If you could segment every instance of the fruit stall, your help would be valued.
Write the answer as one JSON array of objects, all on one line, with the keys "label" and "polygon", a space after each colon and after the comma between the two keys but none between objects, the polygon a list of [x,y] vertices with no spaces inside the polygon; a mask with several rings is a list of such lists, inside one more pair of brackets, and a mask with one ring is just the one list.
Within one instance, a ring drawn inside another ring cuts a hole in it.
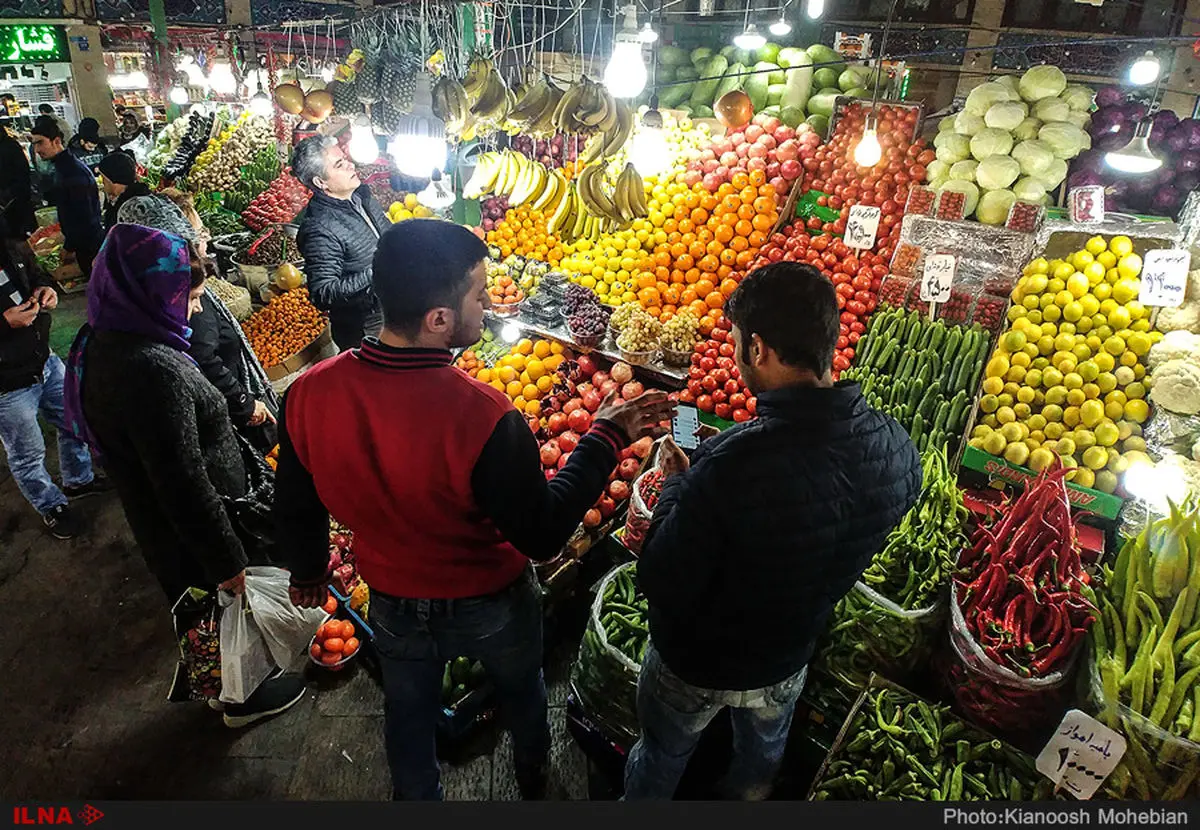
[{"label": "fruit stall", "polygon": [[[922,459],[923,492],[834,611],[816,649],[792,734],[815,754],[795,795],[820,800],[1185,799],[1200,793],[1200,248],[1191,248],[1199,227],[1200,127],[1128,89],[1085,84],[1052,64],[966,77],[955,101],[909,97],[906,71],[815,44],[765,42],[756,50],[670,37],[644,47],[654,78],[643,92],[619,96],[596,64],[457,43],[452,27],[374,27],[387,11],[362,12],[330,84],[273,79],[273,114],[198,108],[161,131],[147,164],[151,182],[192,192],[225,279],[217,286],[277,389],[333,351],[326,317],[310,302],[296,237],[310,194],[290,170],[290,144],[316,129],[337,137],[392,223],[431,217],[466,223],[486,244],[489,309],[479,341],[455,353],[456,369],[504,394],[529,425],[547,481],[562,470],[608,394],[627,400],[660,388],[723,431],[758,418],[757,399],[740,374],[726,305],[748,272],[778,262],[806,263],[833,283],[840,325],[830,372],[907,430]],[[573,648],[567,725],[595,762],[618,771],[639,734],[635,686],[650,636],[636,566],[664,479],[655,442],[647,436],[625,450],[560,556],[537,566],[555,635]],[[318,672],[374,666],[368,588],[355,571],[352,532],[330,529],[333,587],[309,655]],[[458,741],[495,720],[495,696],[481,666],[459,657],[445,665],[441,738]],[[1039,759],[1066,718],[1087,718],[1122,750],[1098,781]],[[398,141],[408,117],[427,106],[446,129],[439,177],[414,180]],[[1139,137],[1157,164],[1140,177],[1115,168],[1109,157]],[[57,242],[51,227],[41,232],[36,250],[52,264]]]}]

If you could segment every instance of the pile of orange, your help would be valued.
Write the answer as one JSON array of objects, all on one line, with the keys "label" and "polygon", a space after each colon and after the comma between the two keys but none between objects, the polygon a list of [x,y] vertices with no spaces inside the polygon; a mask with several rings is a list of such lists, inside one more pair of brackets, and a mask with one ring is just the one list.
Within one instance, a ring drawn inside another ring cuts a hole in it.
[{"label": "pile of orange", "polygon": [[263,367],[272,367],[301,351],[323,332],[326,326],[326,320],[319,310],[309,301],[307,289],[301,288],[278,295],[243,323],[242,327],[256,356]]},{"label": "pile of orange", "polygon": [[527,415],[539,416],[541,412],[541,400],[555,387],[557,369],[570,357],[562,343],[541,339],[535,341],[525,338],[514,344],[510,352],[499,360],[493,368],[477,364],[466,371],[478,380],[488,384],[508,395],[517,409]]},{"label": "pile of orange", "polygon": [[504,218],[497,223],[495,229],[485,235],[488,244],[499,248],[502,260],[513,254],[546,262],[555,265],[563,258],[564,252],[560,241],[547,232],[547,216],[540,211],[533,210],[527,204],[507,210]]}]

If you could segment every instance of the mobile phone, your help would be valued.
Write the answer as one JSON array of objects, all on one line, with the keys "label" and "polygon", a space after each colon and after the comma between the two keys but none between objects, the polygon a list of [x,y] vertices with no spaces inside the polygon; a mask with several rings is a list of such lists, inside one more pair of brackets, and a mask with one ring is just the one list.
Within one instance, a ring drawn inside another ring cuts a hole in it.
[{"label": "mobile phone", "polygon": [[691,450],[697,448],[699,444],[699,439],[696,433],[700,425],[697,408],[692,404],[679,403],[676,408],[676,413],[672,420],[672,436],[676,444],[684,450]]}]

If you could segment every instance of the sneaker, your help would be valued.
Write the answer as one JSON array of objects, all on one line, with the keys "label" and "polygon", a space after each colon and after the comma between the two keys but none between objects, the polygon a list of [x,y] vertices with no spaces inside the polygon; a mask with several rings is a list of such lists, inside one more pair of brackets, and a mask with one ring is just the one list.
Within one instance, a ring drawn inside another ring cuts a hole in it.
[{"label": "sneaker", "polygon": [[305,696],[307,689],[303,676],[298,674],[286,674],[280,673],[267,679],[256,689],[244,704],[225,704],[223,719],[226,726],[232,728],[240,728],[285,711],[297,703]]},{"label": "sneaker", "polygon": [[211,711],[218,712],[224,712],[226,708],[226,704],[215,697],[206,698],[206,704]]},{"label": "sneaker", "polygon": [[112,490],[112,485],[109,478],[96,474],[91,482],[76,486],[65,486],[61,489],[67,497],[73,499],[106,492]]},{"label": "sneaker", "polygon": [[80,527],[76,518],[70,511],[67,505],[60,505],[43,514],[44,523],[54,537],[61,540],[67,540],[72,539],[80,533]]}]

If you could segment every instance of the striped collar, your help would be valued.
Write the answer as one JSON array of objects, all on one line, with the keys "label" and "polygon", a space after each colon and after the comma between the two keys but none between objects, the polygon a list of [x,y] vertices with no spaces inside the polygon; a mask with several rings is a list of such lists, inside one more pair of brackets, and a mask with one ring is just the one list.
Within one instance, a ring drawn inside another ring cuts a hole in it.
[{"label": "striped collar", "polygon": [[416,348],[397,348],[381,343],[377,338],[369,337],[363,340],[361,346],[352,352],[356,358],[382,368],[398,370],[406,370],[440,368],[449,365],[452,360],[451,351],[444,349]]}]

